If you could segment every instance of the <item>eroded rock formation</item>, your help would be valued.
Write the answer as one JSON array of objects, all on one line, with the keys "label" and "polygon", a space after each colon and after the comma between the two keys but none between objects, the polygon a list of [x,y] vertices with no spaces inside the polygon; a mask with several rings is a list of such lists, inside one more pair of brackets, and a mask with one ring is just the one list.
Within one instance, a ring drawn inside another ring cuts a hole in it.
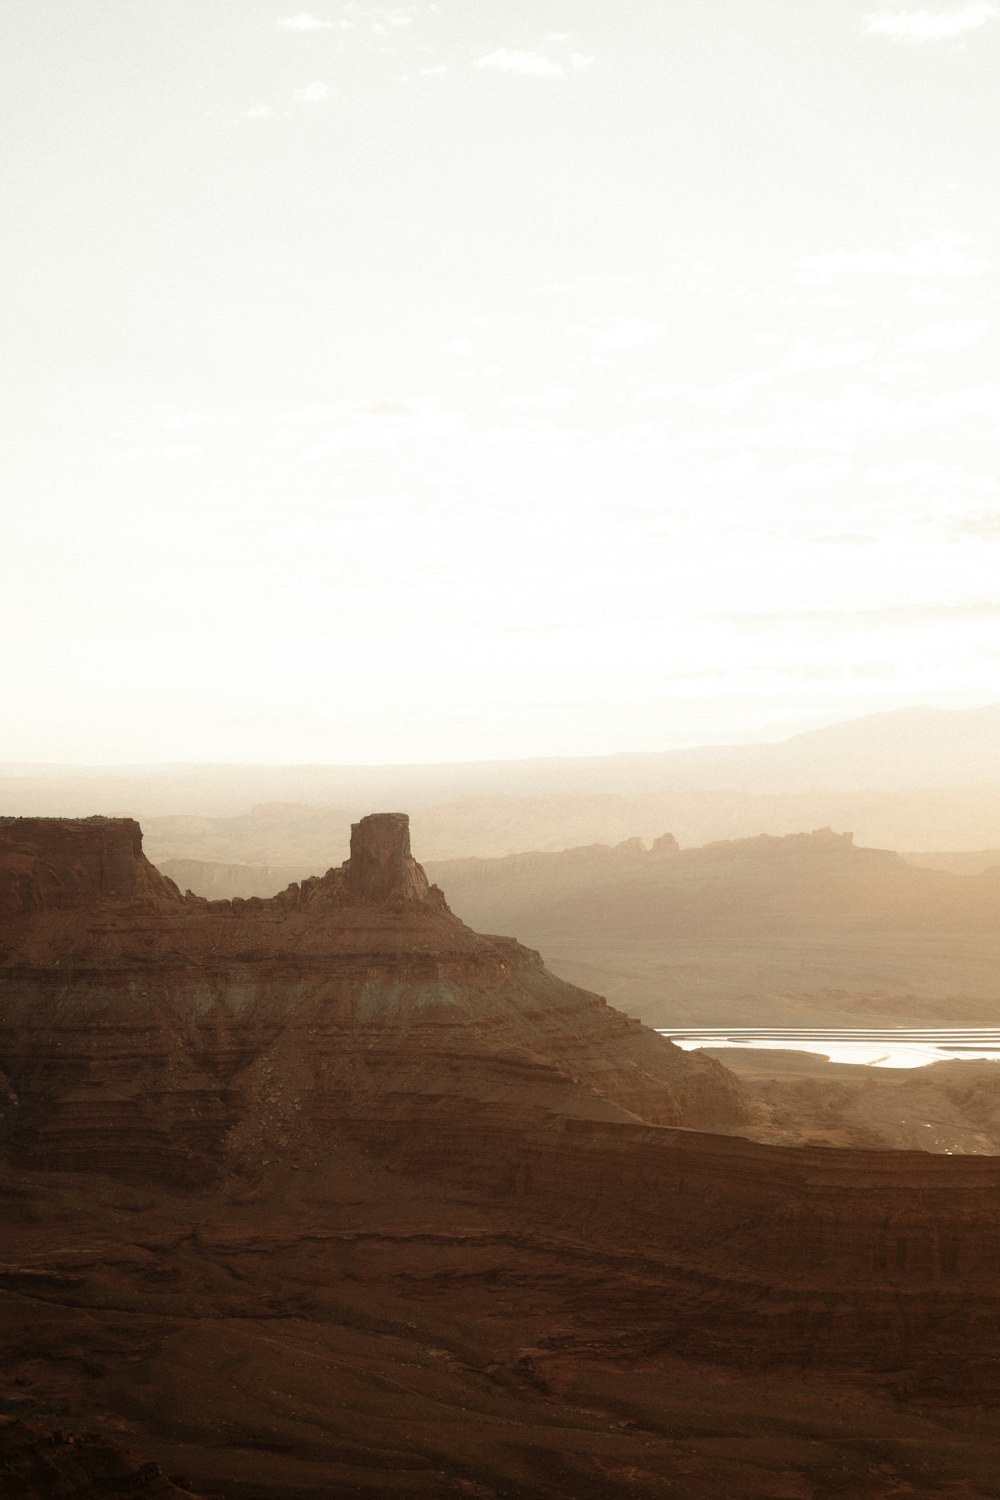
[{"label": "eroded rock formation", "polygon": [[509,939],[478,937],[454,916],[411,855],[406,815],[381,813],[354,825],[349,862],[266,901],[210,901],[182,895],[143,858],[138,826],[127,820],[8,820],[0,825],[8,872],[0,928],[4,999],[0,1020],[0,1114],[13,1115],[19,1148],[37,1163],[203,1180],[231,1153],[270,1152],[269,1132],[305,1151],[342,1119],[384,1122],[430,1113],[462,1119],[490,1097],[531,1118],[556,1115],[725,1128],[744,1118],[739,1086],[724,1067],[689,1056],[596,998],[548,974],[537,955]]},{"label": "eroded rock formation", "polygon": [[267,901],[211,902],[183,895],[144,864],[134,825],[117,819],[57,829],[47,820],[0,824],[8,871],[0,929],[3,1215],[0,1231],[0,1395],[41,1428],[91,1429],[224,1500],[398,1495],[496,1500],[859,1496],[996,1496],[997,1425],[985,1406],[1000,1399],[998,1160],[883,1152],[776,1148],[691,1127],[739,1129],[744,1101],[726,1069],[688,1057],[590,994],[556,980],[517,942],[471,933],[412,862],[403,824],[392,814],[356,824],[350,863]]},{"label": "eroded rock formation", "polygon": [[119,1444],[94,1433],[67,1433],[0,1415],[0,1492],[6,1500],[108,1500],[112,1496],[127,1500],[199,1500],[189,1490],[178,1488],[155,1463],[138,1461]]}]

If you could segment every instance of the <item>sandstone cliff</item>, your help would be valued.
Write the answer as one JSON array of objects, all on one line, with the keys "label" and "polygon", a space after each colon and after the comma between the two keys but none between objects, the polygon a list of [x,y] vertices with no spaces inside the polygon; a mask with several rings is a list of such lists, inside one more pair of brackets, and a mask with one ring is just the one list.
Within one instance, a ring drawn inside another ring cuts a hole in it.
[{"label": "sandstone cliff", "polygon": [[181,894],[143,858],[138,826],[127,820],[0,820],[0,963],[4,977],[0,1063],[10,1082],[0,1097],[21,1149],[52,1166],[94,1165],[197,1179],[218,1169],[220,1150],[269,1152],[268,1131],[305,1146],[343,1119],[384,1120],[447,1113],[459,1121],[490,1099],[532,1116],[563,1115],[726,1129],[745,1117],[738,1084],[718,1063],[689,1057],[651,1031],[547,972],[536,954],[509,939],[479,937],[454,916],[411,855],[406,816],[384,813],[354,825],[349,861],[268,901],[209,901]]},{"label": "sandstone cliff", "polygon": [[240,1500],[402,1496],[475,1500],[690,1500],[997,1496],[996,1404],[1000,1400],[999,1161],[899,1153],[769,1147],[672,1123],[737,1121],[743,1104],[724,1069],[700,1066],[593,996],[557,981],[513,939],[480,938],[457,920],[412,860],[402,818],[358,823],[348,864],[269,901],[209,902],[185,896],[143,867],[133,824],[108,820],[81,833],[3,824],[16,876],[0,922],[0,1065],[8,1077],[0,1234],[0,1398],[43,1429],[95,1430],[198,1491]]}]

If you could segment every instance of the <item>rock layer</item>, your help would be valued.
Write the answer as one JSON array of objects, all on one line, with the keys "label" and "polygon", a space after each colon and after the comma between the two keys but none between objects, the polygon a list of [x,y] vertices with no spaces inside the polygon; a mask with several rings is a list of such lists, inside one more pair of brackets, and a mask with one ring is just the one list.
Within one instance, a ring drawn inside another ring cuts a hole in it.
[{"label": "rock layer", "polygon": [[0,1415],[0,1491],[6,1500],[107,1500],[111,1496],[141,1500],[199,1500],[192,1493],[173,1484],[156,1464],[137,1461],[122,1446],[96,1434],[55,1431]]},{"label": "rock layer", "polygon": [[127,820],[9,820],[1,826],[9,874],[0,925],[4,999],[0,1020],[0,1064],[18,1105],[13,1112],[19,1148],[38,1163],[199,1180],[218,1170],[225,1149],[266,1151],[271,1124],[286,1144],[311,1142],[343,1120],[413,1118],[422,1113],[461,1115],[488,1097],[538,1119],[546,1113],[689,1126],[733,1126],[745,1116],[739,1087],[724,1067],[689,1056],[597,998],[549,975],[537,955],[509,939],[478,937],[454,916],[411,855],[405,814],[368,816],[353,827],[351,860],[268,901],[211,902],[181,894],[142,857],[139,827]]},{"label": "rock layer", "polygon": [[104,903],[173,906],[181,900],[176,887],[142,856],[142,832],[135,820],[93,817],[85,819],[35,818],[0,818],[0,920],[50,910],[81,910]]},{"label": "rock layer", "polygon": [[350,864],[266,901],[211,902],[183,896],[144,867],[129,824],[74,830],[3,826],[12,871],[0,925],[5,1206],[0,1231],[0,1394],[42,1425],[94,1429],[224,1500],[407,1496],[483,1500],[703,1500],[995,1496],[1000,1369],[998,1159],[766,1146],[689,1127],[739,1128],[744,1102],[725,1069],[689,1057],[593,996],[556,980],[516,941],[473,934],[417,872],[398,821],[358,823]]},{"label": "rock layer", "polygon": [[400,813],[371,814],[352,826],[350,858],[343,868],[348,888],[360,903],[426,900],[429,895],[429,885],[423,871],[411,855],[408,815]]}]

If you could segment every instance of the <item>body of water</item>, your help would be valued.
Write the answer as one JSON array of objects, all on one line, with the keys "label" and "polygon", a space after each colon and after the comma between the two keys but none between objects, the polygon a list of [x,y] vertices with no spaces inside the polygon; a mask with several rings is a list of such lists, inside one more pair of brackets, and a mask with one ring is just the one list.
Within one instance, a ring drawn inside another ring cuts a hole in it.
[{"label": "body of water", "polygon": [[875,1029],[861,1028],[757,1028],[736,1027],[707,1030],[656,1028],[661,1033],[686,1051],[707,1048],[781,1049],[809,1052],[827,1057],[832,1062],[896,1068],[915,1068],[939,1061],[969,1059],[1000,1061],[1000,1028]]}]

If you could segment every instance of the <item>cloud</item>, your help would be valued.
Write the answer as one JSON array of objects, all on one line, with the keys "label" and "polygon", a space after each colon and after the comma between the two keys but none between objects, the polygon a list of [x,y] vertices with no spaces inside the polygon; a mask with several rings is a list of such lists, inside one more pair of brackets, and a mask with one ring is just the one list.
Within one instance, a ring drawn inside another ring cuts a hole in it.
[{"label": "cloud", "polygon": [[909,359],[893,358],[882,361],[876,368],[877,375],[885,380],[896,380],[922,374],[926,371],[926,364]]},{"label": "cloud", "polygon": [[290,29],[301,31],[308,31],[326,29],[336,29],[338,23],[334,21],[319,19],[306,12],[302,12],[295,16],[278,18],[278,25]]},{"label": "cloud", "polygon": [[172,413],[164,418],[162,426],[169,431],[179,431],[217,425],[218,418],[213,414],[197,411],[180,411]]},{"label": "cloud", "polygon": [[[332,91],[329,85],[321,81],[316,81],[292,91],[291,102],[298,105],[311,105],[331,97]],[[242,119],[274,119],[289,118],[289,110],[279,110],[266,103],[258,103],[243,112]]]},{"label": "cloud", "polygon": [[946,10],[882,10],[869,13],[865,17],[864,34],[889,36],[916,43],[945,39],[979,27],[997,16],[1000,8],[989,0],[975,0],[970,3]]},{"label": "cloud", "polygon": [[114,461],[120,463],[153,462],[176,463],[189,461],[201,455],[204,450],[202,445],[186,443],[167,443],[154,446],[137,446],[124,449],[113,454]]},{"label": "cloud", "polygon": [[995,505],[985,510],[971,510],[965,513],[950,517],[946,527],[960,537],[976,537],[986,540],[992,540],[1000,536],[1000,514]]},{"label": "cloud", "polygon": [[961,300],[958,296],[933,283],[928,285],[917,283],[910,288],[907,295],[911,303],[920,306],[952,306],[959,305]]},{"label": "cloud", "polygon": [[666,328],[662,322],[636,317],[618,316],[605,322],[572,326],[570,333],[583,339],[596,350],[610,352],[651,348],[662,340]]},{"label": "cloud", "polygon": [[293,102],[300,104],[309,104],[319,102],[330,97],[332,92],[329,85],[319,80],[294,91],[292,96]]},{"label": "cloud", "polygon": [[807,274],[825,277],[841,274],[868,275],[903,275],[930,280],[941,277],[964,277],[976,275],[989,268],[991,262],[969,255],[966,248],[973,242],[967,237],[952,231],[938,231],[928,237],[912,241],[901,248],[889,249],[871,247],[852,250],[839,249],[801,258],[796,263],[799,270]]},{"label": "cloud", "polygon": [[876,346],[872,341],[844,338],[823,342],[809,335],[799,338],[790,346],[781,362],[782,370],[794,373],[831,370],[866,361],[876,352]]},{"label": "cloud", "polygon": [[[829,622],[865,628],[880,624],[941,624],[990,621],[1000,618],[1000,606],[989,600],[958,604],[942,603],[914,605],[893,605],[856,609],[794,609],[783,612],[772,611],[720,613],[716,618],[752,628],[786,630],[792,621],[797,625],[823,625]],[[877,535],[823,534],[814,538],[821,543],[870,544],[881,539]]]},{"label": "cloud", "polygon": [[559,280],[550,281],[542,284],[541,291],[547,295],[565,295],[598,292],[616,292],[634,285],[641,279],[637,272],[598,275],[580,275]]},{"label": "cloud", "polygon": [[904,340],[902,348],[914,351],[938,353],[946,353],[969,348],[980,342],[988,326],[984,318],[950,323],[931,324],[918,329]]},{"label": "cloud", "polygon": [[551,413],[564,411],[573,405],[577,398],[576,393],[570,388],[556,384],[551,384],[538,391],[505,398],[503,404],[505,409],[516,412],[537,413]]},{"label": "cloud", "polygon": [[310,426],[328,425],[337,420],[340,413],[340,408],[318,403],[313,403],[306,406],[287,410],[278,414],[276,419],[280,425]]},{"label": "cloud", "polygon": [[911,493],[924,493],[928,491],[953,495],[996,494],[1000,489],[1000,483],[994,477],[967,472],[935,460],[918,458],[879,463],[866,470],[862,476],[864,482],[873,487],[905,490]]},{"label": "cloud", "polygon": [[513,50],[500,48],[477,59],[475,64],[477,68],[506,72],[528,77],[563,77],[565,71],[562,64],[551,60],[540,53]]}]

